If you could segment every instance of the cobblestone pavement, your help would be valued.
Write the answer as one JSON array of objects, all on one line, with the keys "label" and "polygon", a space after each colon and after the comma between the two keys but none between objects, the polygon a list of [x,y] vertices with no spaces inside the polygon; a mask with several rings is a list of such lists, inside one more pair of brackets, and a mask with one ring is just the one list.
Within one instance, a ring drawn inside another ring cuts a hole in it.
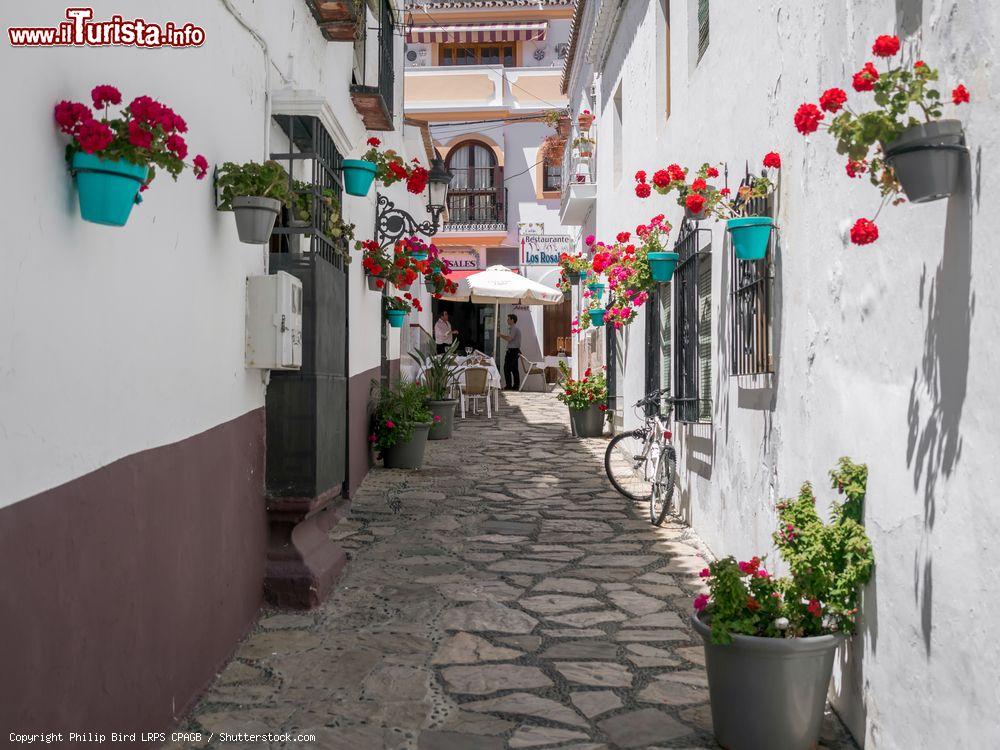
[{"label": "cobblestone pavement", "polygon": [[[283,732],[315,734],[315,742],[221,744],[214,740],[211,747],[456,750],[557,747],[563,750],[618,748],[714,748],[702,648],[687,621],[704,563],[701,544],[691,530],[676,522],[657,529],[611,487],[603,473],[604,441],[570,438],[565,408],[550,394],[506,394],[500,418],[471,417],[460,424],[452,440],[429,443],[426,465],[420,472],[372,470],[345,520],[331,534],[350,552],[349,568],[329,602],[308,615],[267,612],[183,726],[204,732]],[[828,716],[821,747],[835,750],[855,748],[835,718]]]}]

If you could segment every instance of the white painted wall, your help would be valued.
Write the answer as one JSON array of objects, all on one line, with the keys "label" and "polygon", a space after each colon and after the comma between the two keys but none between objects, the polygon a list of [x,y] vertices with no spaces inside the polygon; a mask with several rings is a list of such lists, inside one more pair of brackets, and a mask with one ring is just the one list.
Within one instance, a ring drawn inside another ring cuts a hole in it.
[{"label": "white painted wall", "polygon": [[[677,224],[681,213],[671,199],[636,200],[631,175],[676,161],[694,167],[705,161],[727,161],[735,174],[770,150],[780,150],[783,164],[778,221],[782,232],[776,286],[777,369],[773,376],[732,378],[726,374],[727,328],[722,312],[730,289],[723,227],[713,228],[714,416],[711,424],[678,428],[681,510],[717,555],[770,552],[776,502],[808,479],[823,489],[827,471],[842,454],[868,463],[870,471],[866,521],[877,559],[876,577],[865,593],[861,631],[835,676],[832,696],[838,711],[868,749],[992,747],[1000,741],[995,712],[1000,654],[989,646],[991,625],[1000,615],[1000,585],[992,571],[992,541],[1000,530],[1000,510],[992,498],[1000,446],[991,422],[1000,405],[995,384],[998,360],[993,334],[1000,319],[1000,305],[991,291],[999,269],[992,243],[1000,222],[990,207],[997,198],[1000,176],[988,155],[999,146],[994,127],[1000,84],[990,71],[1000,29],[1000,9],[990,2],[949,0],[803,3],[774,0],[746,5],[712,2],[711,45],[699,65],[689,45],[695,1],[674,0],[671,4],[672,117],[664,121],[657,57],[663,34],[657,2],[628,4],[600,82],[597,229],[606,238],[662,210]],[[878,219],[882,238],[874,245],[858,249],[844,237],[856,217],[872,215],[879,198],[867,182],[847,180],[832,140],[822,132],[804,140],[792,127],[793,110],[831,85],[843,85],[867,58],[875,35],[906,31],[905,44],[942,72],[945,93],[961,80],[973,91],[973,103],[960,111],[971,147],[971,169],[964,193],[936,204],[887,208]],[[624,401],[635,401],[643,389],[642,317],[629,330]],[[618,85],[624,86],[622,184],[614,185],[609,106]],[[587,78],[577,75],[572,96]]]},{"label": "white painted wall", "polygon": [[[197,182],[188,171],[176,182],[161,174],[123,229],[113,229],[83,222],[63,158],[64,139],[53,124],[52,107],[62,99],[87,101],[95,83],[114,83],[126,99],[146,93],[174,107],[188,121],[190,154],[204,153],[210,162],[260,160],[267,155],[268,93],[287,88],[318,91],[328,100],[348,139],[342,148],[360,155],[366,135],[349,97],[352,44],[325,41],[304,2],[270,3],[232,0],[239,14],[266,39],[269,56],[220,1],[181,0],[141,14],[149,21],[193,22],[206,29],[207,43],[198,49],[140,50],[127,48],[19,49],[0,44],[0,64],[7,90],[8,175],[0,191],[10,221],[5,250],[6,272],[0,275],[0,477],[0,508],[63,483],[129,454],[189,437],[263,405],[264,387],[259,371],[244,368],[244,288],[246,275],[266,273],[265,249],[238,243],[232,215],[215,211],[211,179]],[[359,311],[352,310],[351,372],[378,365],[377,335],[381,310],[367,298]],[[65,4],[40,0],[8,13],[9,25],[54,25],[64,18]],[[346,199],[346,216],[358,224],[360,239],[371,235],[373,207],[362,199]],[[362,283],[359,261],[351,270],[352,300]],[[399,134],[388,133],[382,140],[398,143]]]}]

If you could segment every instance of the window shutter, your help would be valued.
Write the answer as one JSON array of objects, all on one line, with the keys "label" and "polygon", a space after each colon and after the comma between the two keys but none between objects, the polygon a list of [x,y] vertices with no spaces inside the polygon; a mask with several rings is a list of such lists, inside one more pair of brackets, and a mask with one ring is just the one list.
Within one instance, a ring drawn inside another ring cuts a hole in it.
[{"label": "window shutter", "polygon": [[698,60],[700,61],[704,55],[709,44],[709,8],[710,0],[698,0]]},{"label": "window shutter", "polygon": [[712,413],[712,369],[711,365],[712,343],[712,297],[711,293],[712,277],[711,256],[706,256],[700,261],[698,284],[698,324],[699,408],[698,417],[699,421],[711,421]]}]

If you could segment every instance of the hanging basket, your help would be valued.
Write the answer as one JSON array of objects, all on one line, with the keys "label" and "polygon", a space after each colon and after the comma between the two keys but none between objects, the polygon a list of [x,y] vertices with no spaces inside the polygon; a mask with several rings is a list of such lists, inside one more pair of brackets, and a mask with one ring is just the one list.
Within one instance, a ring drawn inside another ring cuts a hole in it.
[{"label": "hanging basket", "polygon": [[591,308],[589,312],[591,323],[596,327],[603,327],[605,323],[604,318],[606,310],[603,308]]},{"label": "hanging basket", "polygon": [[732,244],[737,258],[741,260],[759,260],[765,258],[771,233],[774,227],[773,220],[769,217],[744,217],[727,220],[727,228],[731,235]]},{"label": "hanging basket", "polygon": [[587,288],[591,291],[592,295],[599,301],[602,299],[603,293],[605,289],[605,284],[597,282],[592,282],[587,284]]},{"label": "hanging basket", "polygon": [[648,252],[647,259],[649,264],[651,276],[654,281],[661,282],[669,282],[679,260],[679,253],[665,251],[663,252]]},{"label": "hanging basket", "polygon": [[429,254],[425,251],[411,251],[411,258],[415,261],[421,262],[427,260]]},{"label": "hanging basket", "polygon": [[886,163],[892,168],[910,202],[915,203],[929,202],[950,196],[955,191],[962,160],[967,153],[961,121],[955,120],[941,120],[916,125],[908,128],[895,141],[883,145]]},{"label": "hanging basket", "polygon": [[70,171],[75,180],[79,198],[81,217],[86,221],[111,226],[124,226],[127,222],[133,205],[142,201],[138,191],[147,179],[148,167],[123,160],[104,160],[92,154],[77,152],[72,159]]},{"label": "hanging basket", "polygon": [[344,176],[344,188],[347,193],[354,196],[367,196],[376,175],[376,165],[367,160],[343,160],[342,165]]},{"label": "hanging basket", "polygon": [[394,310],[386,310],[386,317],[391,328],[402,328],[406,313],[404,310]]},{"label": "hanging basket", "polygon": [[578,283],[581,279],[581,273],[572,271],[565,271],[564,274],[567,280],[570,284],[574,284]]}]

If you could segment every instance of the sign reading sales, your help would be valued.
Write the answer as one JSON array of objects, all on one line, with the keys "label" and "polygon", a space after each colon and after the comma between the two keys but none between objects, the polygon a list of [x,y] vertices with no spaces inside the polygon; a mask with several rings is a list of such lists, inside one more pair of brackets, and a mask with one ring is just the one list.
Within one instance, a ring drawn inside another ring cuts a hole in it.
[{"label": "sign reading sales", "polygon": [[521,251],[522,265],[558,265],[560,254],[571,252],[573,245],[573,239],[567,235],[556,235],[526,234],[521,237]]}]

